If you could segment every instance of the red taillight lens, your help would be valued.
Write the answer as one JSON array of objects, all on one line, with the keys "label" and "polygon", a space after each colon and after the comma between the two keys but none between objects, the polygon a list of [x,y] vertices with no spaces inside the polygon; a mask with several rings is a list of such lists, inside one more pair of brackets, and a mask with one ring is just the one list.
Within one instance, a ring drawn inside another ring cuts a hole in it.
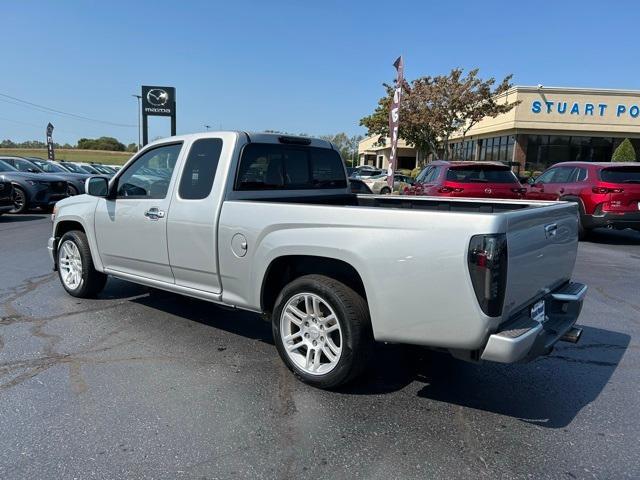
[{"label": "red taillight lens", "polygon": [[441,193],[460,193],[464,191],[464,188],[452,187],[445,186],[438,188],[438,192]]},{"label": "red taillight lens", "polygon": [[501,315],[505,296],[507,272],[507,242],[505,234],[495,234],[491,235],[476,235],[472,237],[469,245],[468,264],[474,290],[481,309],[487,315],[493,317]]},{"label": "red taillight lens", "polygon": [[621,188],[611,188],[595,186],[592,189],[593,193],[600,194],[619,193],[623,193],[625,189]]}]

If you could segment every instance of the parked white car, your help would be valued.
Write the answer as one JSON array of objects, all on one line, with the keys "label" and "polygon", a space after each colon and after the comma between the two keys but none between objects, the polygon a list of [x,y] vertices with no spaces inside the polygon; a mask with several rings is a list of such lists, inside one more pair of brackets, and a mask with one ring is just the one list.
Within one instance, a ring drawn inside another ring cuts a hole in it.
[{"label": "parked white car", "polygon": [[[387,174],[383,173],[372,177],[362,179],[375,194],[391,194],[391,189],[388,185],[387,178]],[[412,185],[414,183],[414,179],[410,176],[399,174],[395,174],[394,177],[393,191],[401,191],[406,186]]]},{"label": "parked white car", "polygon": [[289,369],[307,383],[329,389],[355,378],[368,364],[374,341],[414,344],[449,350],[454,356],[471,361],[520,362],[549,352],[558,340],[578,341],[581,330],[575,327],[587,286],[570,281],[577,251],[577,208],[572,203],[361,195],[351,193],[342,159],[330,143],[316,139],[247,132],[210,132],[158,140],[142,149],[110,180],[97,176],[87,179],[87,193],[57,202],[48,247],[63,288],[75,297],[89,297],[103,290],[108,275],[134,282],[246,310],[264,313],[271,319],[276,348]]}]

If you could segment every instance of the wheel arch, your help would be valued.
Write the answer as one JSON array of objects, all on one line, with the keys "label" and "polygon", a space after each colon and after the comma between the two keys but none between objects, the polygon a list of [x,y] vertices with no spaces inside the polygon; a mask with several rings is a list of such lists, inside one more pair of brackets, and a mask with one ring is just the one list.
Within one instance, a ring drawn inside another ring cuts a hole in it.
[{"label": "wheel arch", "polygon": [[57,265],[57,245],[62,236],[68,232],[76,230],[83,232],[86,235],[95,269],[101,273],[103,270],[103,265],[99,254],[98,253],[94,237],[92,233],[78,217],[72,216],[72,217],[60,219],[55,225],[53,235],[55,239],[54,248],[54,261]]},{"label": "wheel arch", "polygon": [[299,277],[310,274],[320,274],[338,280],[351,288],[367,300],[366,291],[362,277],[355,267],[346,261],[331,257],[312,255],[285,255],[274,258],[269,264],[262,280],[260,295],[260,306],[262,311],[268,313],[272,311],[278,295],[284,286]]}]

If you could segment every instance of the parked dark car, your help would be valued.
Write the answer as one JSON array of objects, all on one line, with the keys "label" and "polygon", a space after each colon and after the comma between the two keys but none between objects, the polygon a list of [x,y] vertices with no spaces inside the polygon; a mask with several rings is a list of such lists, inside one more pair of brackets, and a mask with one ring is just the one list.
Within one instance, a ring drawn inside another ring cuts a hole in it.
[{"label": "parked dark car", "polygon": [[9,213],[22,213],[33,207],[40,207],[46,211],[51,211],[56,202],[68,196],[68,183],[64,178],[50,174],[19,171],[1,158],[0,159],[0,179],[11,182],[13,186],[13,207]]},{"label": "parked dark car", "polygon": [[13,187],[11,181],[3,179],[2,174],[0,174],[0,215],[1,215],[10,211],[14,208],[13,205]]},{"label": "parked dark car", "polygon": [[491,198],[519,199],[523,197],[527,190],[519,181],[509,166],[500,163],[490,162],[458,162],[436,161],[429,164],[417,177],[413,185],[405,188],[402,194],[407,195],[418,195],[456,197]]},{"label": "parked dark car", "polygon": [[[45,160],[33,157],[22,157],[32,163],[34,166],[38,168],[38,173],[52,173],[66,179],[68,183],[69,192],[69,196],[71,196],[85,193],[85,180],[93,175],[86,173],[74,173],[64,169],[60,166],[59,162]],[[25,171],[17,165],[7,161],[21,171]]]},{"label": "parked dark car", "polygon": [[581,239],[586,238],[591,230],[598,227],[604,227],[620,229],[631,228],[640,231],[640,163],[584,162],[566,162],[556,164],[531,181],[526,194],[526,199],[543,200],[563,200],[577,202],[579,207],[579,234]]}]

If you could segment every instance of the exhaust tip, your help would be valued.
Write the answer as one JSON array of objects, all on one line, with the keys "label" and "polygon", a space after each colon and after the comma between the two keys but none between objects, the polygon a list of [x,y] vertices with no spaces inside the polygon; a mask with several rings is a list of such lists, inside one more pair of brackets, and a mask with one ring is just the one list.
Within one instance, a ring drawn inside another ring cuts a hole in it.
[{"label": "exhaust tip", "polygon": [[560,341],[562,341],[577,344],[581,337],[583,331],[582,328],[573,327],[563,335],[560,339]]}]

